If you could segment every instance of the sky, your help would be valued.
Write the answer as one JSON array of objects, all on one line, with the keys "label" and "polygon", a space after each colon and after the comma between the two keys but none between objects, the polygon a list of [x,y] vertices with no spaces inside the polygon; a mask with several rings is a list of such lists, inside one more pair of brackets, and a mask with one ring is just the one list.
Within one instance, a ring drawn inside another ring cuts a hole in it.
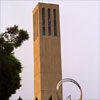
[{"label": "sky", "polygon": [[[100,29],[100,19],[99,21],[100,16],[99,12],[100,6],[100,1],[98,0],[74,0],[59,0],[47,0],[49,1],[43,0],[1,0],[0,3],[0,33],[5,31],[6,27],[9,27],[15,25],[15,24],[19,26],[19,29],[23,29],[28,31],[30,38],[28,41],[24,42],[22,46],[19,48],[15,50],[15,56],[22,62],[23,70],[21,74],[20,73],[22,80],[21,82],[22,86],[19,90],[17,90],[15,95],[14,93],[10,99],[12,100],[16,100],[20,95],[24,100],[33,100],[34,96],[34,67],[33,40],[33,23],[32,12],[37,3],[39,2],[59,4],[60,18],[60,24],[61,44],[61,52],[62,72],[62,78],[71,78],[77,81],[80,85],[82,89],[83,93],[83,100],[100,100],[100,85],[99,87],[100,81],[100,77],[99,55],[100,57],[99,50],[99,43],[100,35],[99,37]],[[78,99],[80,94],[78,89],[74,84],[70,83],[64,83],[63,86],[63,95],[64,99],[65,99],[67,95],[71,94],[73,99]]]}]

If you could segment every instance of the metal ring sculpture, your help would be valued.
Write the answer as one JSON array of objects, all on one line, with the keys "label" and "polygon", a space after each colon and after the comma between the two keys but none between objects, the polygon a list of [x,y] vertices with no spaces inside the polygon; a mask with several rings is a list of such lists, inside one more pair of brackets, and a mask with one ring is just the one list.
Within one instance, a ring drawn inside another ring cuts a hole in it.
[{"label": "metal ring sculpture", "polygon": [[58,94],[59,87],[63,84],[61,83],[67,82],[71,82],[77,85],[80,90],[80,99],[78,100],[82,100],[82,90],[79,84],[74,80],[69,78],[67,78],[60,80],[57,84],[56,88],[56,92],[58,100],[61,100]]}]

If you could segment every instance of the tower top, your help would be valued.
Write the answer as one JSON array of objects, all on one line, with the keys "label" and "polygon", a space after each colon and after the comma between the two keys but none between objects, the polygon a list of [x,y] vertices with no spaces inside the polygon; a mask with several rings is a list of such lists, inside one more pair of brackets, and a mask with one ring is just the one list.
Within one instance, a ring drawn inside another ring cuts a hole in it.
[{"label": "tower top", "polygon": [[37,6],[38,5],[57,5],[58,7],[58,4],[46,3],[38,2]]},{"label": "tower top", "polygon": [[48,6],[48,8],[52,6],[53,7],[59,7],[59,4],[46,3],[38,2],[38,3],[35,7],[33,11],[34,13],[35,11],[39,6],[46,7]]},{"label": "tower top", "polygon": [[37,40],[37,38],[47,38],[45,37],[49,38],[53,37],[58,38],[60,37],[60,27],[59,23],[60,25],[59,16],[59,5],[57,4],[43,3],[38,3],[34,9],[33,12],[34,26],[34,40]]}]

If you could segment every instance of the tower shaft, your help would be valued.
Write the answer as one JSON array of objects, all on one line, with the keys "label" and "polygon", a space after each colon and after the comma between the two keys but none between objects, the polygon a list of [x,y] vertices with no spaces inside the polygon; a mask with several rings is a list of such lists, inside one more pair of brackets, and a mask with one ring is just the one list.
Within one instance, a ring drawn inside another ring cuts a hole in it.
[{"label": "tower shaft", "polygon": [[[48,100],[49,97],[52,96],[53,100],[57,100],[56,92],[56,88],[57,82],[62,79],[61,62],[61,55],[60,38],[60,30],[59,13],[59,6],[55,4],[52,4],[38,3],[36,7],[34,8],[33,13],[33,26],[34,44],[34,95],[35,99],[37,96],[38,100]],[[59,92],[59,94],[62,98],[62,87]]]}]

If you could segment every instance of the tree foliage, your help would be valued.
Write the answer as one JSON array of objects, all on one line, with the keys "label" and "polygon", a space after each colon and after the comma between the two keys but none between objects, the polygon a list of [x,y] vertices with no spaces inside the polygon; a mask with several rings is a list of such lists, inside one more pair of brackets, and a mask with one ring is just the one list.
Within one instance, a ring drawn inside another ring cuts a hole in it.
[{"label": "tree foliage", "polygon": [[37,96],[35,99],[36,100],[38,100]]},{"label": "tree foliage", "polygon": [[22,29],[20,29],[19,31],[18,26],[15,25],[12,27],[7,28],[5,32],[0,34],[0,53],[11,53],[14,49],[15,48],[19,47],[19,45],[20,47],[23,42],[24,41],[28,39],[29,37],[27,31],[26,31]]},{"label": "tree foliage", "polygon": [[7,27],[6,32],[0,34],[0,100],[5,100],[9,99],[10,96],[16,92],[16,90],[20,88],[21,86],[20,81],[21,79],[19,74],[20,74],[22,70],[22,66],[20,62],[13,54],[13,50],[18,47],[21,46],[22,43],[29,38],[27,31],[21,30],[23,29],[19,30],[18,27],[19,26],[14,25],[16,26],[8,28]]},{"label": "tree foliage", "polygon": [[22,100],[22,99],[19,95],[19,98],[16,100]]},{"label": "tree foliage", "polygon": [[[48,100],[52,100],[52,96],[50,96]],[[38,100],[37,96],[35,99],[36,100]]]},{"label": "tree foliage", "polygon": [[2,55],[0,55],[0,100],[4,99],[8,99],[11,95],[12,93],[13,95],[16,91],[16,89],[19,89],[21,85],[20,82],[21,79],[20,78],[19,72],[20,74],[21,72],[22,67],[20,61],[19,63],[18,59],[16,59],[13,55],[9,54],[8,55],[4,54]]},{"label": "tree foliage", "polygon": [[48,100],[52,100],[52,96],[50,96]]}]

